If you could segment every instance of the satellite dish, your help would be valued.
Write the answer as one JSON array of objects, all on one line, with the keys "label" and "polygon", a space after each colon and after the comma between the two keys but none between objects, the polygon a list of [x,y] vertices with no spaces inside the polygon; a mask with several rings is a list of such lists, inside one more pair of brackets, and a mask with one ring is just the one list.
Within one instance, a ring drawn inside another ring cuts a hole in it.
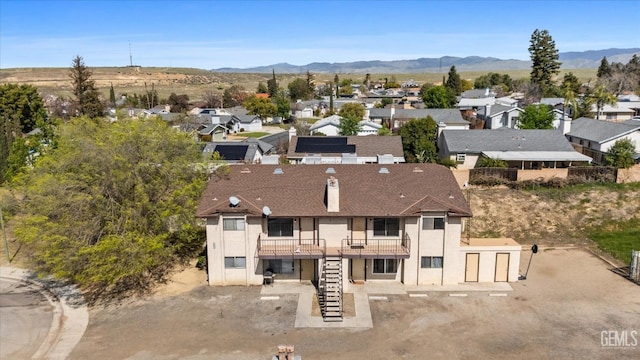
[{"label": "satellite dish", "polygon": [[264,215],[268,217],[272,213],[269,207],[268,206],[264,206],[262,210]]},{"label": "satellite dish", "polygon": [[531,249],[534,254],[538,252],[538,248],[537,244],[534,244]]},{"label": "satellite dish", "polygon": [[229,201],[232,207],[236,207],[240,202],[240,200],[236,197],[234,196],[230,196],[229,199]]}]

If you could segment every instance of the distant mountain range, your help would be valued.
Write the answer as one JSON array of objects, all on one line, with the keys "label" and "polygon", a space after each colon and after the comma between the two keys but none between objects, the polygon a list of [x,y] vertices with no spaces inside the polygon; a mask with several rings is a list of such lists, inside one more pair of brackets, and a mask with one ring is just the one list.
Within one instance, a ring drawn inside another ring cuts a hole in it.
[{"label": "distant mountain range", "polygon": [[[438,58],[422,58],[411,60],[404,60],[382,61],[377,60],[336,63],[316,62],[304,65],[295,65],[284,63],[248,68],[225,68],[213,69],[214,72],[243,73],[269,73],[273,70],[278,73],[298,73],[308,71],[316,73],[404,73],[431,72],[447,72],[451,65],[455,65],[458,71],[490,71],[509,70],[530,69],[531,65],[530,61],[473,56],[465,57],[457,57],[446,56]],[[605,55],[609,62],[616,62],[627,63],[634,53],[640,56],[640,48],[620,49],[613,48],[602,50],[592,50],[581,52],[572,52],[558,53],[563,69],[592,68],[598,68],[602,59]]]}]

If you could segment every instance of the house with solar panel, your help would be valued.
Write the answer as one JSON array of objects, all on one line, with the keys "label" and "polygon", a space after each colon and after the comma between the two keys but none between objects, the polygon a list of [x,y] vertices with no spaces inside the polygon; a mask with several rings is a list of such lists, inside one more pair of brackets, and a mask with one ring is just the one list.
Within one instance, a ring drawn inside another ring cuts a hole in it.
[{"label": "house with solar panel", "polygon": [[270,283],[305,282],[316,285],[318,299],[325,320],[342,320],[342,294],[353,290],[352,286],[374,282],[400,283],[407,286],[436,285],[483,282],[517,282],[521,247],[512,239],[477,239],[462,235],[468,220],[473,214],[450,169],[436,164],[335,164],[331,165],[297,166],[259,165],[232,166],[228,175],[211,179],[198,207],[197,216],[206,222],[208,281],[210,285],[261,285],[266,281]]},{"label": "house with solar panel", "polygon": [[290,163],[295,164],[357,164],[378,163],[389,164],[405,162],[401,136],[296,136],[294,131],[290,131],[290,137],[287,158]]},{"label": "house with solar panel", "polygon": [[273,145],[254,138],[249,138],[242,141],[233,141],[207,142],[202,152],[204,156],[212,156],[216,151],[224,161],[229,164],[257,164],[262,162],[263,156],[268,155],[274,150]]}]

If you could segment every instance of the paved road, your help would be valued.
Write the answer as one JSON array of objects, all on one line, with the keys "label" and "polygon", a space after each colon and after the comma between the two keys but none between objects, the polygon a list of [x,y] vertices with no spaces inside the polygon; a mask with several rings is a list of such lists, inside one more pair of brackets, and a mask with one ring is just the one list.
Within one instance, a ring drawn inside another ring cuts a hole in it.
[{"label": "paved road", "polygon": [[31,359],[45,339],[51,327],[53,316],[53,308],[47,299],[37,287],[20,282],[0,278],[0,359]]}]

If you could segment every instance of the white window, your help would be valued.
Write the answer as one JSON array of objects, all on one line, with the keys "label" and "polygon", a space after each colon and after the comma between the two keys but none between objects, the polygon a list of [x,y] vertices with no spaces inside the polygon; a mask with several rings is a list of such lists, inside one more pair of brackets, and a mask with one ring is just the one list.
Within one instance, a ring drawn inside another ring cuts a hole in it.
[{"label": "white window", "polygon": [[223,219],[223,229],[226,231],[244,231],[245,227],[245,223],[244,219],[240,218],[225,218],[227,219]]},{"label": "white window", "polygon": [[464,153],[458,153],[456,159],[457,162],[465,162],[466,158],[466,154]]},{"label": "white window", "polygon": [[421,258],[421,268],[442,268],[443,266],[443,257],[441,256],[424,256],[422,257]]},{"label": "white window", "polygon": [[423,220],[423,224],[422,229],[425,230],[433,230],[437,229],[440,230],[445,228],[445,221],[444,217],[424,217]]},{"label": "white window", "polygon": [[246,266],[246,257],[225,257],[225,268],[245,268]]},{"label": "white window", "polygon": [[398,259],[373,259],[373,274],[393,274],[397,272],[398,264]]}]

